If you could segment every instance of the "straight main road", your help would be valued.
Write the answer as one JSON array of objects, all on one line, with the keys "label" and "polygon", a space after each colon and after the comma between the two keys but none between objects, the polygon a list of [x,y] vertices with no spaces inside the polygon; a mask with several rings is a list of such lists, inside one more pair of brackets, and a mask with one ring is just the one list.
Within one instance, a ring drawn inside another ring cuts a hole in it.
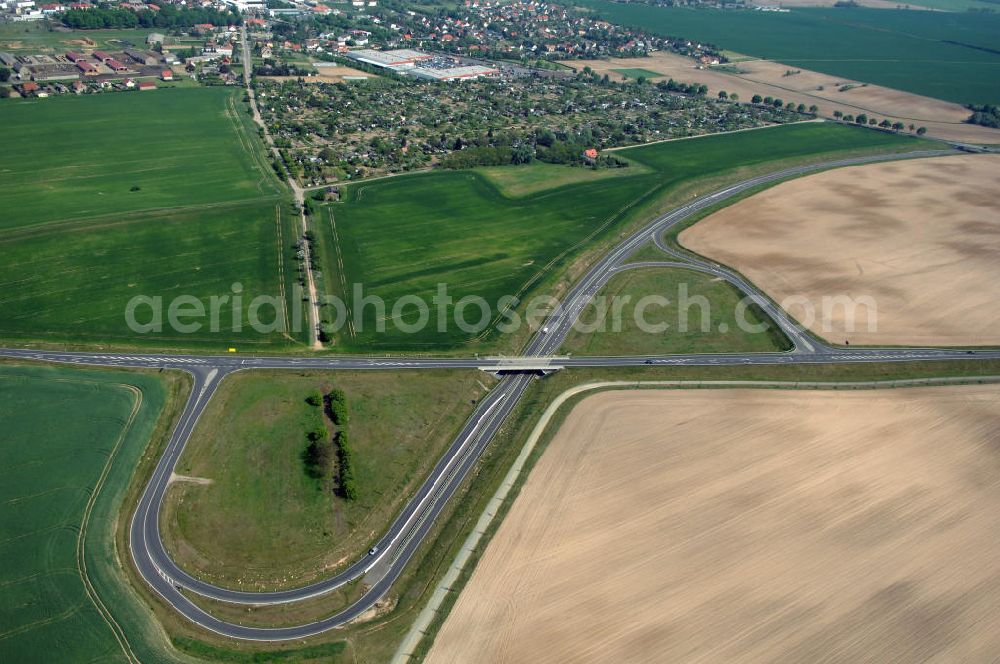
[{"label": "straight main road", "polygon": [[[303,638],[343,625],[372,608],[398,578],[434,522],[534,379],[529,372],[511,372],[481,401],[443,457],[379,541],[375,553],[361,557],[335,576],[302,588],[273,592],[243,592],[215,586],[185,573],[168,555],[160,538],[159,516],[170,475],[198,420],[222,379],[231,372],[247,369],[349,369],[356,370],[480,368],[498,365],[495,358],[260,357],[57,352],[26,349],[0,349],[0,356],[83,365],[118,367],[159,367],[189,371],[195,384],[179,422],[141,497],[130,525],[129,548],[137,569],[146,582],[183,616],[206,629],[236,639],[277,641]],[[724,279],[751,297],[778,325],[795,346],[788,352],[557,358],[557,364],[563,367],[765,365],[1000,359],[1000,351],[926,348],[844,349],[828,345],[804,331],[757,288],[728,268],[671,247],[663,238],[672,228],[711,207],[761,185],[831,168],[907,158],[939,156],[951,151],[923,151],[905,154],[860,157],[797,167],[759,176],[699,198],[656,219],[623,241],[588,270],[546,320],[546,330],[535,333],[522,354],[526,363],[555,355],[584,307],[616,272],[645,264],[628,264],[628,256],[653,241],[673,260],[651,263],[706,272]],[[260,605],[296,602],[321,595],[363,575],[371,586],[364,596],[340,612],[321,621],[292,627],[272,628],[250,627],[219,620],[192,603],[189,593],[225,602]]]}]

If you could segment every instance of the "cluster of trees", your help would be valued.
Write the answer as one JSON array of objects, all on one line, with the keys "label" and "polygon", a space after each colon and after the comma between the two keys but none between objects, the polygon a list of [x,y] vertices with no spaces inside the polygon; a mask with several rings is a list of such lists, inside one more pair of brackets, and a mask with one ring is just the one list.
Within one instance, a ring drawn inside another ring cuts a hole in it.
[{"label": "cluster of trees", "polygon": [[158,11],[141,10],[137,12],[131,9],[108,6],[100,6],[87,9],[71,9],[60,15],[60,20],[70,28],[86,30],[112,28],[188,28],[198,24],[208,23],[219,26],[239,24],[240,18],[238,14],[227,10],[223,11],[201,8],[181,8],[165,3]]},{"label": "cluster of trees", "polygon": [[136,12],[130,9],[106,7],[97,7],[89,9],[71,9],[62,14],[60,18],[63,23],[69,27],[75,29],[133,28],[138,26],[138,17]]},{"label": "cluster of trees", "polygon": [[[770,96],[763,96],[756,94],[751,97],[751,103],[755,105],[771,106],[775,108],[784,108],[788,110],[793,110],[799,113],[808,113],[814,115],[818,113],[818,106],[812,104],[807,108],[803,103],[787,102],[780,98],[774,98]],[[720,91],[720,98],[722,93]],[[731,96],[730,99],[735,98]]]},{"label": "cluster of trees", "polygon": [[327,395],[326,402],[329,415],[336,425],[340,428],[335,438],[338,464],[338,476],[337,489],[340,496],[347,500],[356,500],[358,496],[358,490],[353,461],[353,451],[349,443],[348,435],[345,429],[348,421],[348,410],[345,392],[340,389],[334,389]]},{"label": "cluster of trees", "polygon": [[541,161],[556,164],[578,165],[584,162],[583,152],[590,146],[582,145],[568,137],[563,139],[557,137],[550,131],[546,129],[541,129],[536,132],[536,156]]},{"label": "cluster of trees", "polygon": [[10,78],[12,73],[10,69],[4,66],[0,66],[0,82],[7,82]]},{"label": "cluster of trees", "polygon": [[306,438],[309,442],[302,456],[306,474],[314,479],[321,480],[329,476],[333,465],[334,451],[331,443],[330,434],[322,418],[320,408],[323,402],[322,395],[316,392],[307,397],[306,401],[309,405],[314,407],[312,423],[307,429]]},{"label": "cluster of trees", "polygon": [[478,166],[489,166],[527,163],[532,160],[531,150],[529,146],[520,146],[516,149],[506,145],[492,146],[487,146],[470,147],[452,152],[443,157],[440,162],[442,167],[450,169],[463,169]]},{"label": "cluster of trees", "polygon": [[[306,437],[309,442],[302,456],[306,472],[309,476],[318,480],[333,479],[336,493],[347,500],[357,500],[358,491],[353,462],[353,451],[349,444],[348,435],[345,429],[348,419],[346,396],[343,390],[335,389],[324,397],[319,391],[311,393],[306,399],[306,403],[313,407],[313,423],[307,428]],[[321,414],[324,404],[328,415],[339,428],[332,439]],[[334,478],[334,463],[336,459],[336,475]]]},{"label": "cluster of trees", "polygon": [[1000,107],[988,104],[986,105],[970,105],[969,109],[973,111],[972,115],[968,118],[967,122],[993,128],[1000,128]]},{"label": "cluster of trees", "polygon": [[555,164],[578,165],[589,164],[596,168],[619,168],[629,166],[628,162],[613,155],[602,155],[595,160],[588,160],[584,154],[585,150],[596,145],[593,132],[590,128],[577,133],[555,132],[546,128],[539,128],[530,137],[508,140],[503,137],[491,136],[486,139],[498,143],[464,147],[459,139],[453,147],[454,151],[444,156],[440,161],[442,168],[461,169],[479,166],[511,165],[526,164],[535,160]]},{"label": "cluster of trees", "polygon": [[[707,85],[695,83],[683,83],[670,79],[665,81],[661,80],[656,85],[658,90],[696,96],[705,96],[708,91]],[[626,81],[619,82],[611,81],[608,74],[600,75],[589,66],[585,66],[578,76],[582,79],[603,87],[612,87],[619,85],[623,88],[631,84]],[[643,86],[651,82],[644,76],[638,76],[635,80],[635,85]]]},{"label": "cluster of trees", "polygon": [[657,88],[669,92],[674,92],[698,96],[703,96],[707,94],[708,90],[708,86],[703,84],[678,82],[671,78],[666,81],[661,81],[656,84]]},{"label": "cluster of trees", "polygon": [[294,65],[276,62],[272,60],[266,60],[260,65],[254,65],[252,72],[254,76],[307,76],[313,74],[312,70]]}]

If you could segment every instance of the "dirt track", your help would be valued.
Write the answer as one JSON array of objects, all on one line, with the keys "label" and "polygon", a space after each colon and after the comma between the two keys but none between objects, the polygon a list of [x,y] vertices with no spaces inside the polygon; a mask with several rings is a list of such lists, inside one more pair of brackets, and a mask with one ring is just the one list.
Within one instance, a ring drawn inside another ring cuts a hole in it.
[{"label": "dirt track", "polygon": [[[1000,155],[967,155],[839,169],[787,182],[719,211],[681,233],[679,242],[692,250],[738,269],[816,334],[836,343],[879,345],[1000,345],[1000,312],[995,295],[1000,268]],[[877,330],[868,329],[868,308],[859,307],[853,332],[844,308],[833,307],[823,316],[824,299],[847,296],[857,300],[872,298],[877,308]],[[788,298],[805,298],[809,306],[796,305]]]},{"label": "dirt track", "polygon": [[787,662],[995,661],[1000,649],[1000,496],[998,430],[1000,386],[977,386],[853,392],[730,390],[611,392],[588,397],[573,411],[537,464],[444,625],[426,661],[434,664],[458,662]]},{"label": "dirt track", "polygon": [[[929,135],[949,140],[994,144],[1000,143],[1000,130],[964,124],[970,112],[961,105],[875,85],[862,86],[858,82],[765,60],[752,60],[732,64],[740,73],[728,73],[717,67],[698,69],[693,59],[670,53],[656,53],[648,57],[586,61],[567,61],[563,63],[578,69],[589,66],[602,75],[606,73],[615,80],[622,80],[622,76],[612,70],[627,68],[644,68],[685,83],[697,82],[709,86],[709,96],[715,97],[720,90],[737,93],[743,102],[750,101],[755,93],[819,108],[820,116],[831,117],[835,110],[854,115],[862,113],[914,125],[927,127]],[[856,86],[842,92],[841,88],[848,85]],[[791,70],[799,72],[789,76],[784,75]]]}]

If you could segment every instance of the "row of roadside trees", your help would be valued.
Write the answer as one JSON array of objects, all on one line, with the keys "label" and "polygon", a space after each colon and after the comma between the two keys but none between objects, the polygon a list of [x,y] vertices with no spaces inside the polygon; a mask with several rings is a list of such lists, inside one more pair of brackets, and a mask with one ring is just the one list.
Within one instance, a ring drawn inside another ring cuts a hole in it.
[{"label": "row of roadside trees", "polygon": [[862,113],[857,115],[845,114],[838,110],[833,113],[834,118],[846,123],[852,123],[863,126],[877,127],[877,128],[899,132],[907,130],[921,136],[925,134],[927,130],[924,126],[918,127],[912,123],[908,125],[900,121],[893,122],[888,119],[883,119],[880,121],[875,117]]},{"label": "row of roadside trees", "polygon": [[[900,121],[892,121],[886,118],[880,120],[865,113],[856,115],[846,114],[836,109],[833,113],[834,118],[843,122],[872,127],[899,132],[906,130],[921,136],[927,132],[926,127],[917,127],[912,123],[908,125]],[[792,101],[786,102],[782,99],[756,94],[751,99],[751,104],[768,106],[817,115],[819,110],[815,104],[808,107],[801,103],[796,104]],[[723,90],[718,93],[718,98],[733,101],[740,101],[737,93],[728,93]]]}]

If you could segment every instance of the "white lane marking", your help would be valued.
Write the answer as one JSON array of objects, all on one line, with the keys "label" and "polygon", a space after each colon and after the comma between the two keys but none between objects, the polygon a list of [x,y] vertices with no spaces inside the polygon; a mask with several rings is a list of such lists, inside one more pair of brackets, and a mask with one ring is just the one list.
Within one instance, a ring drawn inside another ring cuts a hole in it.
[{"label": "white lane marking", "polygon": [[406,531],[412,519],[420,513],[423,503],[434,494],[437,486],[441,479],[449,475],[449,469],[454,461],[460,457],[463,450],[468,442],[476,436],[483,421],[495,407],[501,403],[508,394],[502,391],[493,403],[487,408],[466,437],[462,444],[436,478],[427,492],[395,535],[390,541],[376,556],[369,565],[364,568],[363,573],[368,573],[392,548],[396,542]]}]

